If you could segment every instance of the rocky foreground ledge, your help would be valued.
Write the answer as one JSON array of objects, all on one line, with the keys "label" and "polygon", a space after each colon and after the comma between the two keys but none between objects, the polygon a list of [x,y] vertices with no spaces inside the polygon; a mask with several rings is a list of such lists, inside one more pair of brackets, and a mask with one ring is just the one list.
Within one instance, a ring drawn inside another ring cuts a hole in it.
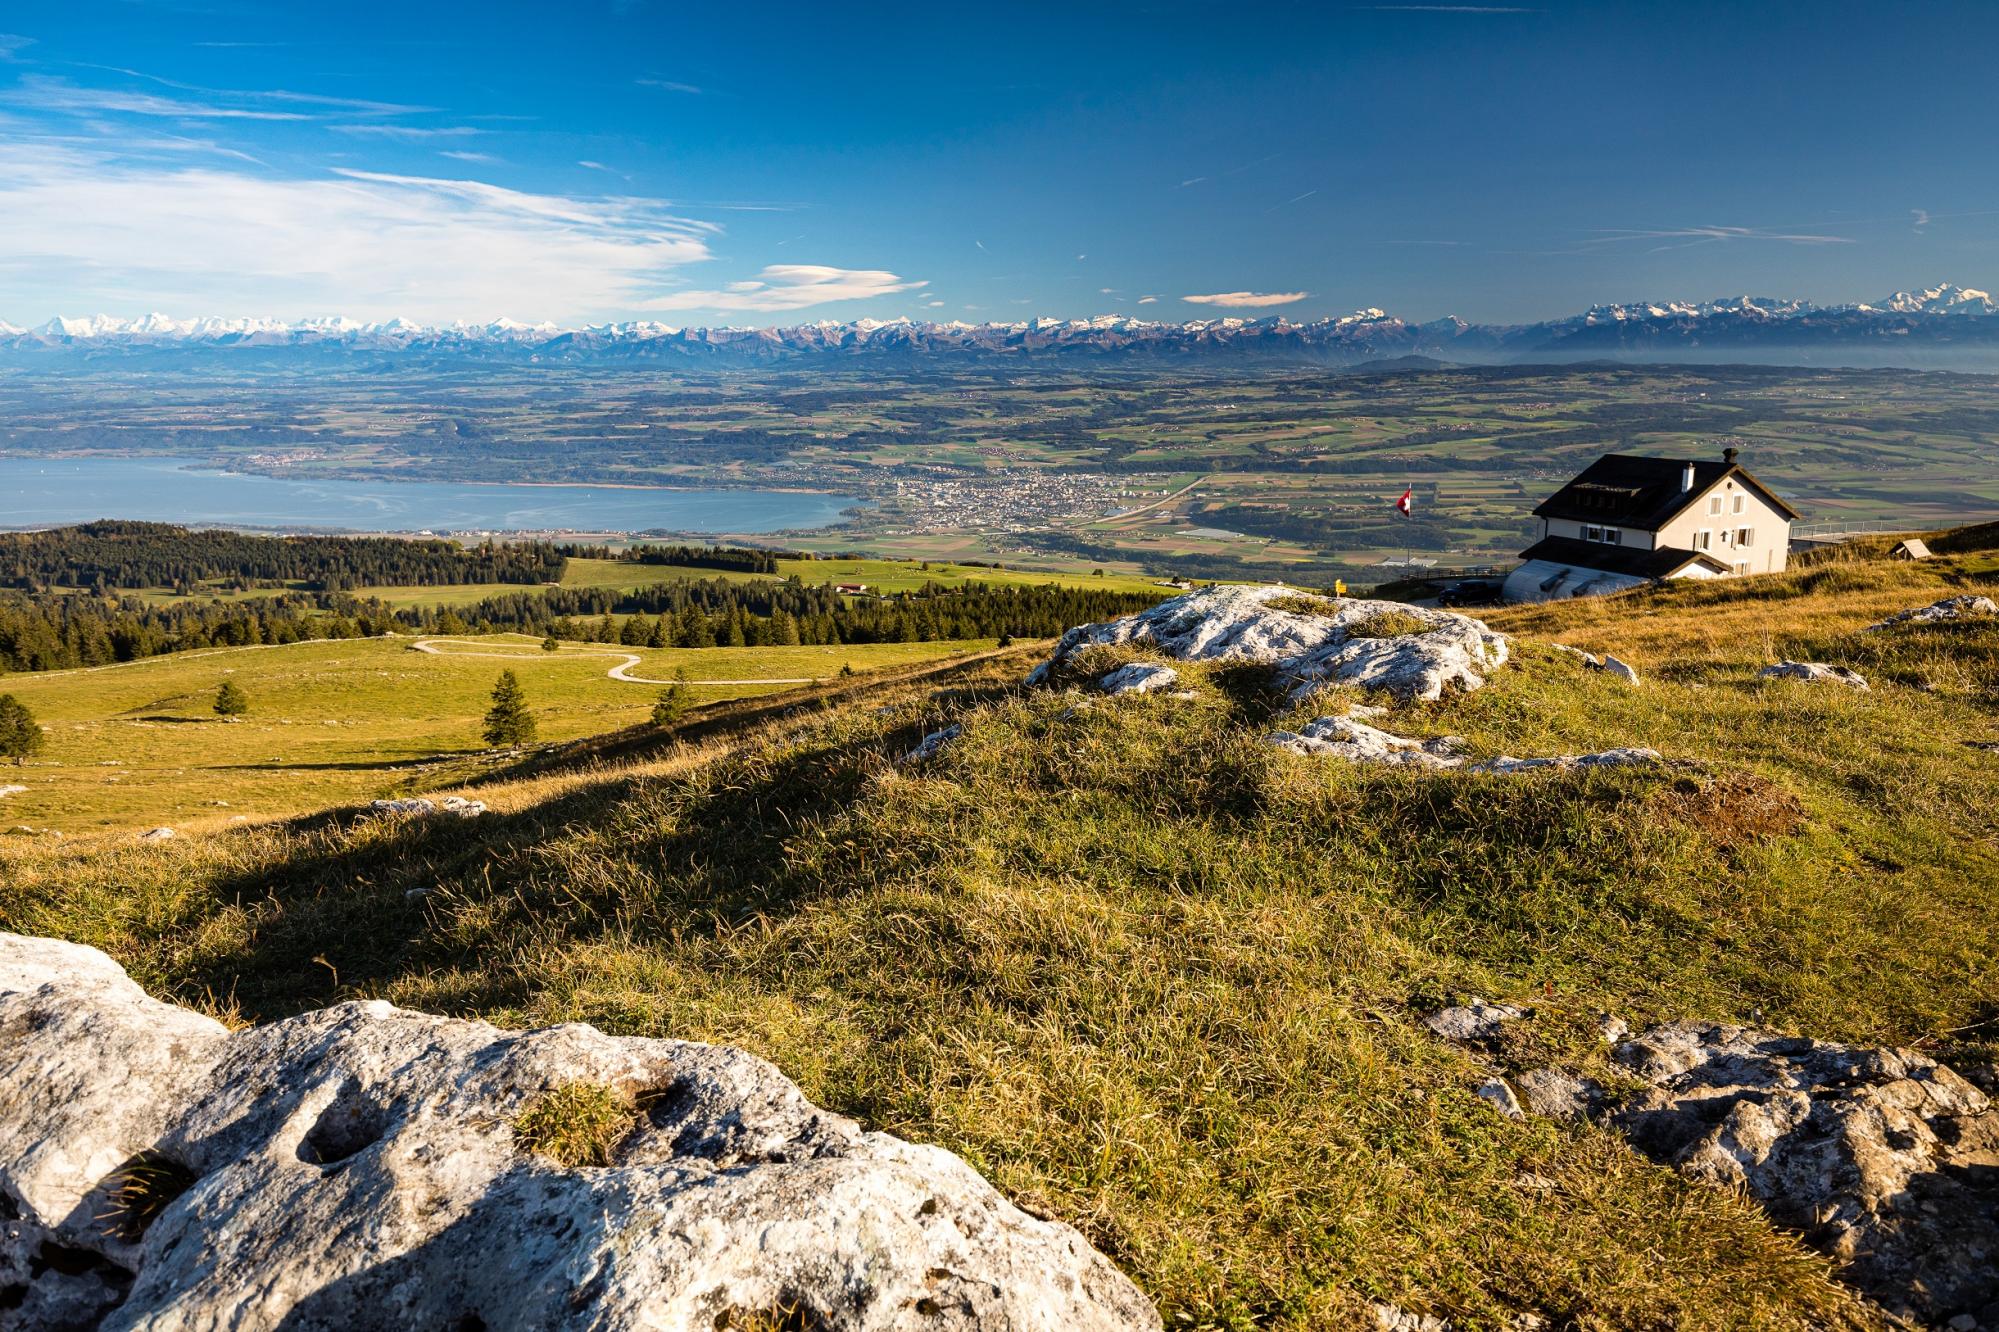
[{"label": "rocky foreground ledge", "polygon": [[62,942],[0,933],[0,1327],[67,1329],[591,1329],[1010,1329],[1021,1332],[1158,1329],[1159,1318],[1143,1294],[1073,1229],[1023,1214],[952,1153],[871,1132],[815,1106],[769,1063],[730,1047],[608,1036],[581,1024],[520,1033],[361,1001],[234,1033],[203,1015],[151,999],[100,951]]}]

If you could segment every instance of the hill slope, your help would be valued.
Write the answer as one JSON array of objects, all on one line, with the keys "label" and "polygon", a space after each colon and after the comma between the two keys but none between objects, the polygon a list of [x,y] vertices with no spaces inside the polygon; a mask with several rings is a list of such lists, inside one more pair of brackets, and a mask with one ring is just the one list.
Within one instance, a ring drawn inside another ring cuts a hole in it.
[{"label": "hill slope", "polygon": [[[1376,724],[1403,736],[1461,735],[1474,756],[1651,746],[1672,766],[1505,776],[1359,766],[1283,753],[1263,737],[1329,710],[1327,698],[1288,712],[1257,670],[1181,665],[1193,698],[1072,696],[1015,687],[1034,655],[987,657],[950,681],[905,680],[714,735],[698,758],[636,732],[481,788],[495,812],[477,820],[384,821],[333,815],[161,844],[11,847],[0,853],[0,926],[103,946],[153,989],[261,1019],[360,995],[521,1026],[584,1019],[612,1033],[730,1041],[771,1059],[822,1105],[961,1154],[1014,1200],[1078,1226],[1158,1301],[1170,1327],[1348,1327],[1376,1299],[1490,1328],[1529,1314],[1584,1328],[1869,1327],[1882,1313],[1835,1279],[1834,1266],[1747,1201],[1654,1166],[1603,1127],[1500,1117],[1474,1093],[1490,1062],[1423,1030],[1421,1015],[1476,994],[1536,1010],[1495,1056],[1509,1069],[1561,1061],[1612,1081],[1597,1021],[1727,1020],[1854,1043],[1919,1046],[1969,1069],[1991,1061],[1999,932],[1999,751],[1998,676],[1999,620],[1862,633],[1883,614],[1993,583],[1975,550],[1921,566],[1863,562],[1494,617],[1517,640],[1514,659],[1477,692],[1394,704]],[[1782,656],[1849,663],[1875,679],[1872,691],[1761,681],[1756,671]],[[1546,646],[1554,640],[1619,651],[1648,678],[1635,689]],[[930,763],[896,761],[948,719],[963,729]]]}]

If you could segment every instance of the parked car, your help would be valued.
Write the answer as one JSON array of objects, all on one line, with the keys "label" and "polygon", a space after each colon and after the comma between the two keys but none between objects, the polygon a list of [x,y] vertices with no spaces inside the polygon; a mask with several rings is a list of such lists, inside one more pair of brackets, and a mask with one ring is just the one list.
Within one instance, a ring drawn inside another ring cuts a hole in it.
[{"label": "parked car", "polygon": [[1499,604],[1503,585],[1501,581],[1490,579],[1465,579],[1444,585],[1437,594],[1437,605],[1444,607],[1475,606],[1487,606]]}]

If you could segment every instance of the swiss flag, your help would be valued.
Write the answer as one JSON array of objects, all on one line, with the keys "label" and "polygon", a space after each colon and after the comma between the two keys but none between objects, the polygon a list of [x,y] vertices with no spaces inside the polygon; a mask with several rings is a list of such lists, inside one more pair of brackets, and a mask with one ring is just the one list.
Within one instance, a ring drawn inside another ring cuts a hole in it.
[{"label": "swiss flag", "polygon": [[1413,487],[1406,489],[1396,502],[1396,507],[1401,514],[1406,517],[1412,515]]}]

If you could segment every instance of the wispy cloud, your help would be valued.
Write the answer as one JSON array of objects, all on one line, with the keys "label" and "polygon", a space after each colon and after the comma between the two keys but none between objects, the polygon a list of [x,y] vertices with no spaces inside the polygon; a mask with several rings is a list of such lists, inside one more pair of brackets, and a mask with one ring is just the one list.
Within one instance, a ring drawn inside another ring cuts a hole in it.
[{"label": "wispy cloud", "polygon": [[482,164],[496,164],[504,160],[491,154],[473,151],[459,150],[439,150],[438,156],[464,162]]},{"label": "wispy cloud", "polygon": [[1274,212],[1302,201],[1315,195],[1319,192],[1316,188],[1304,192],[1272,206],[1264,211],[1268,212]]},{"label": "wispy cloud", "polygon": [[1159,298],[1155,295],[1147,295],[1139,298],[1136,303],[1142,305],[1157,303]]},{"label": "wispy cloud", "polygon": [[734,282],[719,290],[687,290],[643,301],[641,308],[658,311],[705,310],[767,313],[788,311],[840,301],[863,300],[927,287],[927,282],[908,280],[886,270],[852,270],[816,265],[767,265],[756,280]]},{"label": "wispy cloud", "polygon": [[1707,225],[1675,228],[1601,231],[1589,244],[1604,244],[1655,241],[1662,242],[1646,252],[1653,253],[1699,245],[1751,241],[1806,245],[1853,244],[1851,237],[1736,226]]},{"label": "wispy cloud", "polygon": [[165,97],[149,93],[82,87],[61,79],[37,75],[25,76],[17,87],[0,92],[0,102],[40,111],[90,115],[114,114],[189,120],[226,119],[269,121],[302,121],[314,118],[299,111],[252,106],[230,106]]},{"label": "wispy cloud", "polygon": [[602,163],[586,159],[577,161],[576,165],[582,168],[615,174],[614,169]]},{"label": "wispy cloud", "polygon": [[491,132],[481,128],[465,126],[426,127],[380,124],[334,124],[326,127],[336,132],[348,135],[410,141],[420,141],[433,139],[470,137]]},{"label": "wispy cloud", "polygon": [[20,51],[35,43],[35,38],[9,33],[0,33],[0,61],[14,60]]},{"label": "wispy cloud", "polygon": [[1267,293],[1237,291],[1233,292],[1182,296],[1182,300],[1188,303],[1229,308],[1259,308],[1289,304],[1305,299],[1309,292],[1289,292]]},{"label": "wispy cloud", "polygon": [[0,140],[0,304],[23,313],[100,306],[131,312],[173,307],[221,314],[342,312],[362,317],[406,316],[433,321],[492,318],[501,297],[512,310],[555,319],[599,317],[639,308],[683,267],[709,259],[714,225],[674,215],[655,201],[524,193],[477,182],[351,171],[299,179],[275,179],[263,172],[122,159],[112,152]]},{"label": "wispy cloud", "polygon": [[437,108],[302,92],[285,89],[224,89],[182,82],[123,66],[80,63],[73,67],[115,74],[145,82],[177,92],[189,93],[230,103],[274,103],[323,108],[329,113],[365,116],[410,114],[431,111]]},{"label": "wispy cloud", "polygon": [[1931,219],[1928,211],[1923,209],[1912,209],[1912,229],[1920,232],[1929,225]]},{"label": "wispy cloud", "polygon": [[641,77],[634,80],[636,85],[690,95],[703,95],[704,89],[699,86],[680,81],[654,77]]}]

